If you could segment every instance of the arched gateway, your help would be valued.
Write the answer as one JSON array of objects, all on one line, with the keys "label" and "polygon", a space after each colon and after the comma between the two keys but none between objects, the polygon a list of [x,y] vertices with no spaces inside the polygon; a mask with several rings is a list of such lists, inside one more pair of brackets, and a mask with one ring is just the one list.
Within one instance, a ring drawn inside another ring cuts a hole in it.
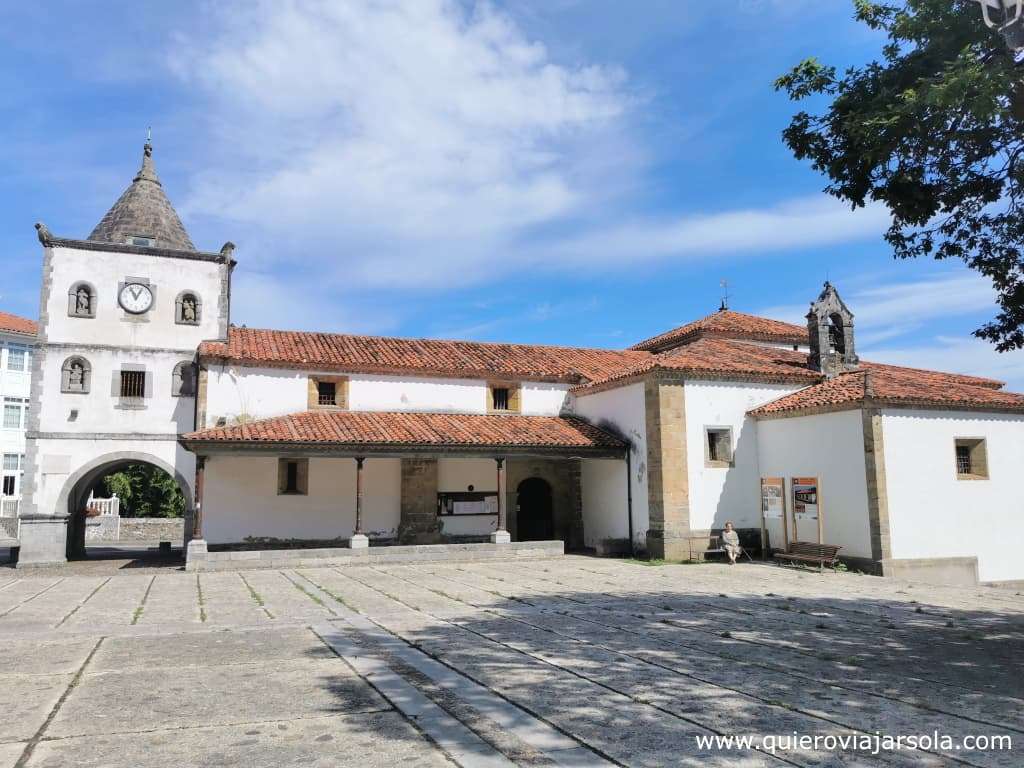
[{"label": "arched gateway", "polygon": [[152,454],[130,451],[107,453],[88,462],[68,477],[57,501],[58,509],[66,509],[68,515],[67,532],[67,557],[83,556],[85,552],[85,508],[90,491],[102,477],[134,464],[148,464],[162,470],[174,479],[186,502],[184,531],[191,530],[193,490],[190,483],[178,469]]}]

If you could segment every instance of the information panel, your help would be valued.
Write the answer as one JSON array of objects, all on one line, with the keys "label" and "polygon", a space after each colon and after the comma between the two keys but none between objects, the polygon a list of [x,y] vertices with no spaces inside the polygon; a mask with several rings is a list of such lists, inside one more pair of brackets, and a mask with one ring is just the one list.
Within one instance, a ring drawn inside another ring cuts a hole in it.
[{"label": "information panel", "polygon": [[794,517],[799,520],[817,520],[819,513],[819,501],[818,478],[792,478],[793,507]]}]

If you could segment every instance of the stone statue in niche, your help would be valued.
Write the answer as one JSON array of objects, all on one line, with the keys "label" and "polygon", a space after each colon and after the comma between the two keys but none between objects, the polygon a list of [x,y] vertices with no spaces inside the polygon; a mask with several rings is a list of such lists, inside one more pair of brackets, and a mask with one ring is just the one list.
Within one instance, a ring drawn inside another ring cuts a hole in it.
[{"label": "stone statue in niche", "polygon": [[75,313],[84,316],[91,316],[91,297],[88,289],[84,286],[80,286],[76,292],[76,296]]},{"label": "stone statue in niche", "polygon": [[193,323],[197,322],[197,309],[195,297],[187,295],[182,299],[181,310],[181,321],[185,323]]},{"label": "stone statue in niche", "polygon": [[71,363],[69,370],[68,387],[69,391],[77,392],[81,392],[85,390],[85,367],[80,361],[76,360]]}]

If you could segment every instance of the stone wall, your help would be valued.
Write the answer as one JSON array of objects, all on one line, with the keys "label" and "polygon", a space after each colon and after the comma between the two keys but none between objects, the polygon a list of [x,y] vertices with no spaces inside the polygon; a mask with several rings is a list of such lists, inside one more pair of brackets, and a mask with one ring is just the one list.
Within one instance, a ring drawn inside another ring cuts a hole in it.
[{"label": "stone wall", "polygon": [[182,518],[120,518],[118,531],[118,519],[111,517],[98,517],[86,519],[86,542],[147,542],[168,541],[180,546],[183,540],[184,522]]}]

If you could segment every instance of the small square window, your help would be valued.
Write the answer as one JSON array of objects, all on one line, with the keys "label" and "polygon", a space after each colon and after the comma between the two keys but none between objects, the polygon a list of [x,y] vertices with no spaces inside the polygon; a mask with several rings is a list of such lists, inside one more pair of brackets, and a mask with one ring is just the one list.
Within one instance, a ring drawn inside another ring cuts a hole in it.
[{"label": "small square window", "polygon": [[506,412],[516,413],[520,412],[520,390],[517,385],[505,383],[490,383],[488,390],[488,413],[501,413]]},{"label": "small square window", "polygon": [[346,377],[332,376],[311,376],[308,380],[308,408],[313,409],[319,408],[328,409],[347,407],[348,381]]},{"label": "small square window", "polygon": [[145,391],[146,375],[145,371],[129,370],[122,370],[120,381],[120,398],[140,399],[145,397]]},{"label": "small square window", "polygon": [[152,247],[155,243],[154,238],[147,236],[133,235],[129,237],[129,244],[137,246]]},{"label": "small square window", "polygon": [[278,495],[308,495],[308,459],[299,458],[295,459],[279,459],[278,472]]},{"label": "small square window", "polygon": [[731,428],[707,427],[705,431],[705,464],[709,467],[728,467],[733,465],[732,433]]},{"label": "small square window", "polygon": [[981,438],[956,438],[955,443],[955,462],[957,479],[970,480],[988,479],[989,475],[988,470],[986,439]]}]

